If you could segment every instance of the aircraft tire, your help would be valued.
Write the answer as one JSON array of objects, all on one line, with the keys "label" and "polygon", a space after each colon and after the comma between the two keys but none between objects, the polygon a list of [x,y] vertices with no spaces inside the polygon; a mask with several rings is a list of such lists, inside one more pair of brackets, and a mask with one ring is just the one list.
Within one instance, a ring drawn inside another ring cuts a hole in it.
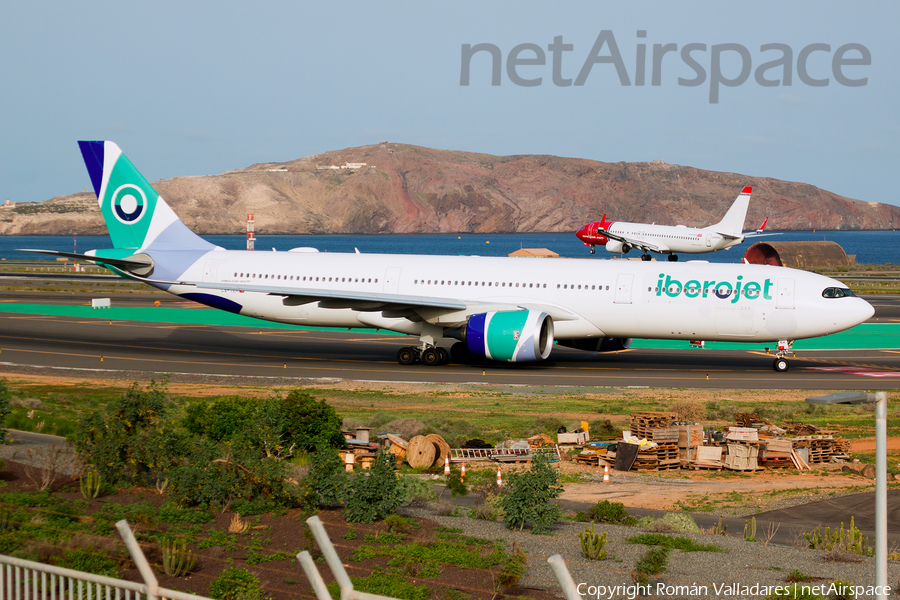
[{"label": "aircraft tire", "polygon": [[641,256],[641,260],[644,261],[650,261],[652,256],[645,254]]},{"label": "aircraft tire", "polygon": [[420,359],[422,363],[427,366],[435,366],[441,364],[440,362],[441,356],[438,348],[431,347],[423,351]]},{"label": "aircraft tire", "polygon": [[402,347],[397,353],[397,360],[399,364],[404,365],[411,365],[415,363],[417,357],[415,349],[411,347]]},{"label": "aircraft tire", "polygon": [[439,364],[444,365],[450,363],[450,355],[449,351],[442,347],[437,348],[440,358]]},{"label": "aircraft tire", "polygon": [[450,351],[450,355],[454,361],[460,361],[464,360],[469,357],[469,352],[467,347],[464,343],[460,342],[456,342],[451,346]]},{"label": "aircraft tire", "polygon": [[776,372],[785,372],[789,370],[790,365],[788,360],[784,358],[776,358],[773,363],[773,367]]},{"label": "aircraft tire", "polygon": [[668,257],[668,261],[673,262],[679,261],[678,260],[678,256],[675,254],[670,254]]}]

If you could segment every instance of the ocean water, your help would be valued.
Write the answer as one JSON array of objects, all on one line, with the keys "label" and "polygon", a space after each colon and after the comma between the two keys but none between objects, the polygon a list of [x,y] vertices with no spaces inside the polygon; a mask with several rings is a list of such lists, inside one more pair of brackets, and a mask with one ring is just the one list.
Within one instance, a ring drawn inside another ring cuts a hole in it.
[{"label": "ocean water", "polygon": [[[573,233],[488,234],[330,235],[304,235],[258,236],[255,245],[256,251],[284,251],[299,247],[313,247],[320,251],[337,252],[390,253],[411,254],[503,256],[521,248],[547,248],[565,257],[590,258],[610,258],[614,256],[598,246],[594,255],[589,255],[589,250]],[[679,255],[680,260],[696,259],[719,263],[739,263],[748,247],[757,241],[794,241],[827,240],[835,242],[842,246],[847,254],[856,255],[858,264],[900,263],[900,231],[822,231],[818,232],[789,232],[749,239],[739,246],[728,250],[698,255]],[[49,256],[16,251],[22,248],[35,248],[71,252],[75,247],[80,254],[92,249],[112,247],[109,236],[0,236],[0,257],[9,260],[55,260]],[[225,248],[238,250],[247,248],[245,235],[230,236],[203,236],[209,241]],[[632,250],[628,256],[639,256],[639,252]],[[659,259],[666,259],[660,255],[654,255]]]}]

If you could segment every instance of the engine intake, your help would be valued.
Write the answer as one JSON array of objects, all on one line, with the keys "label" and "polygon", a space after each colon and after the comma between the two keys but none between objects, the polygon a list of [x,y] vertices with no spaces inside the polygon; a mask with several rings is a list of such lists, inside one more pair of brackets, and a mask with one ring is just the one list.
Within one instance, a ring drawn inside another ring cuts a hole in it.
[{"label": "engine intake", "polygon": [[622,241],[613,240],[609,240],[605,246],[606,250],[611,253],[616,253],[625,254],[630,250],[630,246],[625,246]]},{"label": "engine intake", "polygon": [[532,362],[546,359],[550,354],[554,340],[554,329],[552,319],[547,313],[527,310],[482,313],[470,316],[462,333],[462,340],[472,355],[505,362]]}]

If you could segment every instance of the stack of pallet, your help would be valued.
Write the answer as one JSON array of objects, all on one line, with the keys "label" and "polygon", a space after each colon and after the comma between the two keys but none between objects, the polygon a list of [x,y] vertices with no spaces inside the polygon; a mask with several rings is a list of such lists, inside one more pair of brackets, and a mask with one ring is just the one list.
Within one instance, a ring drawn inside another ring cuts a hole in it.
[{"label": "stack of pallet", "polygon": [[678,438],[679,458],[683,466],[687,466],[689,462],[697,459],[697,450],[703,443],[703,430],[701,425],[695,424],[691,425],[680,425],[676,427],[678,432]]},{"label": "stack of pallet", "polygon": [[849,455],[851,448],[849,440],[847,440],[840,438],[834,438],[833,451],[831,458],[834,462],[846,461],[850,459]]},{"label": "stack of pallet", "polygon": [[661,444],[646,450],[639,451],[631,470],[640,471],[662,471],[676,469],[680,467],[680,461],[678,457],[678,446],[675,444]]},{"label": "stack of pallet", "polygon": [[661,428],[668,428],[677,418],[677,413],[671,412],[656,412],[647,411],[643,412],[637,412],[632,414],[630,429],[632,435],[640,439],[653,440],[653,430]]},{"label": "stack of pallet", "polygon": [[741,443],[728,443],[728,452],[723,462],[725,468],[730,470],[751,471],[759,470],[758,460],[759,448],[759,443],[747,442]]},{"label": "stack of pallet", "polygon": [[789,468],[793,466],[790,456],[793,448],[791,439],[767,439],[762,453],[759,459],[759,465],[769,469],[778,469]]},{"label": "stack of pallet", "polygon": [[701,446],[696,449],[697,454],[695,459],[691,459],[688,465],[691,469],[698,470],[710,470],[719,471],[723,468],[722,457],[722,452],[723,448],[719,446]]}]

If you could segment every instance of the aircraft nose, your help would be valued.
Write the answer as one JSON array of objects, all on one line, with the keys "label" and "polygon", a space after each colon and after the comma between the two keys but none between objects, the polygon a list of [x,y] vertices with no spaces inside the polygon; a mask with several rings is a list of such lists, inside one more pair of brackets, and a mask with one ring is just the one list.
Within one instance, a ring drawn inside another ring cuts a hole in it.
[{"label": "aircraft nose", "polygon": [[875,310],[871,304],[862,298],[851,298],[853,301],[852,305],[849,304],[843,308],[837,318],[844,322],[840,323],[846,328],[854,327],[867,321],[874,316]]}]

